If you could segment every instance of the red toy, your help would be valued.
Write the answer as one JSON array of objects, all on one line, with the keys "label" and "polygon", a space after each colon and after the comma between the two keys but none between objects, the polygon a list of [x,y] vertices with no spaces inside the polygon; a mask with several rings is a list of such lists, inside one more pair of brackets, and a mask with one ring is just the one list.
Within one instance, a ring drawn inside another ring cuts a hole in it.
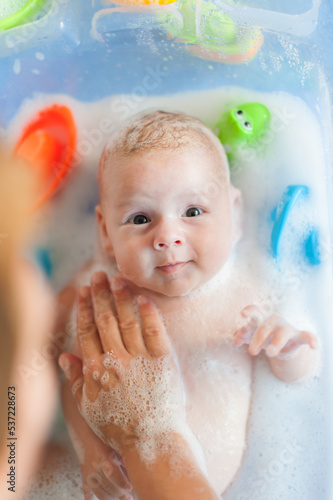
[{"label": "red toy", "polygon": [[73,116],[69,108],[65,106],[58,105],[54,105],[41,111],[25,128],[15,148],[15,155],[24,159],[34,170],[36,174],[38,191],[37,199],[33,204],[32,209],[35,210],[53,196],[72,167],[74,159],[77,136],[77,131]]}]

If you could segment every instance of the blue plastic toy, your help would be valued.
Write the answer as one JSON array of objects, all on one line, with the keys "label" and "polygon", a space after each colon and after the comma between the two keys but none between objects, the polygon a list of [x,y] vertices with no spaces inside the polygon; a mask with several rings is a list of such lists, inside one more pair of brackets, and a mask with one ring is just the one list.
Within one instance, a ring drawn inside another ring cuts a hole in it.
[{"label": "blue plastic toy", "polygon": [[313,228],[305,242],[305,252],[307,257],[309,261],[312,265],[319,265],[321,262],[321,258],[319,250],[319,233],[317,229]]},{"label": "blue plastic toy", "polygon": [[53,273],[53,266],[49,250],[44,247],[39,247],[35,248],[34,255],[36,260],[44,272],[47,278],[51,277]]},{"label": "blue plastic toy", "polygon": [[[298,202],[303,198],[308,196],[310,191],[306,185],[289,185],[285,190],[273,215],[274,223],[271,235],[271,247],[274,258],[278,260],[280,257],[280,253],[281,241],[284,230],[293,209]],[[321,263],[321,259],[319,249],[318,229],[311,227],[308,235],[304,243],[305,247],[305,255],[308,261],[312,265],[317,265]]]}]

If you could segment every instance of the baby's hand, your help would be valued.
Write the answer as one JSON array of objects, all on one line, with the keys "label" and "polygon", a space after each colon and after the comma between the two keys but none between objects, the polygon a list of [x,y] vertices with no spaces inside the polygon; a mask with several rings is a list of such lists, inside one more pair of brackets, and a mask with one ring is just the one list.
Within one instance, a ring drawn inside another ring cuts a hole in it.
[{"label": "baby's hand", "polygon": [[282,360],[286,360],[294,356],[302,345],[306,344],[312,349],[316,349],[318,346],[317,338],[311,332],[297,330],[276,313],[265,317],[259,307],[254,305],[248,305],[241,311],[241,315],[249,320],[247,324],[236,331],[234,335],[233,343],[237,346],[248,345],[248,352],[253,356],[258,355],[262,350],[266,350],[266,355],[270,358],[277,358]]},{"label": "baby's hand", "polygon": [[[171,430],[174,417],[177,421],[184,419],[184,405],[181,378],[171,353],[171,347],[162,321],[155,306],[148,297],[140,296],[137,301],[141,323],[135,313],[131,295],[124,281],[118,278],[114,279],[111,286],[117,317],[113,310],[108,280],[104,273],[97,273],[93,276],[91,288],[83,287],[80,291],[78,305],[78,337],[81,350],[83,370],[71,370],[70,384],[82,414],[98,436],[115,449],[123,456],[128,449],[152,437],[165,428]],[[64,354],[73,369],[79,361],[74,362],[73,355]]]},{"label": "baby's hand", "polygon": [[88,446],[84,446],[84,461],[81,465],[82,485],[84,496],[84,500],[93,500],[97,498],[100,500],[110,500],[116,498],[122,500],[132,500],[132,496],[128,493],[132,488],[127,475],[125,467],[121,458],[117,453],[104,443],[95,435],[93,442],[89,441]]}]

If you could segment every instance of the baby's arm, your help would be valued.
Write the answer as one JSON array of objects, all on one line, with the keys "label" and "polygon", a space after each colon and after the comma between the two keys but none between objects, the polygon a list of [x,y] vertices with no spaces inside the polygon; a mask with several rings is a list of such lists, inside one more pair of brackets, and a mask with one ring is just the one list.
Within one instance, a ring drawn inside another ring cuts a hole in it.
[{"label": "baby's arm", "polygon": [[318,366],[319,360],[318,340],[314,334],[304,330],[300,331],[295,328],[277,314],[272,314],[266,318],[258,306],[252,305],[244,308],[241,313],[244,318],[248,319],[248,323],[244,326],[236,331],[234,335],[234,344],[240,346],[247,343],[249,355],[256,356],[264,349],[268,358],[272,371],[277,377],[286,382],[298,382],[310,377],[314,374]]},{"label": "baby's arm", "polygon": [[141,324],[135,314],[129,291],[126,286],[120,286],[119,280],[113,281],[113,295],[118,317],[113,313],[107,279],[99,274],[92,283],[92,293],[88,287],[82,289],[79,300],[78,313],[79,322],[78,329],[82,360],[70,354],[63,354],[59,361],[63,367],[81,411],[89,423],[104,440],[112,444],[121,454],[139,500],[217,500],[217,496],[199,467],[186,438],[187,428],[185,421],[184,404],[180,376],[172,357],[168,338],[161,320],[152,302],[143,296],[138,302]]}]

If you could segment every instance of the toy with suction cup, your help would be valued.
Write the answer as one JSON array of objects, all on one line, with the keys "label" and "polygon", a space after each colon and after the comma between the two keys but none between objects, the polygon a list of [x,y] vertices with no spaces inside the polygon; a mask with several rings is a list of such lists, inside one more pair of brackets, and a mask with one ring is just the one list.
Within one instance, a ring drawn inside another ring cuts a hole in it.
[{"label": "toy with suction cup", "polygon": [[35,118],[26,126],[15,148],[15,155],[23,159],[29,167],[33,169],[37,178],[38,194],[32,208],[37,209],[54,195],[69,172],[73,164],[76,146],[77,132],[73,116],[69,108],[65,106],[56,105],[41,110]]},{"label": "toy with suction cup", "polygon": [[195,55],[207,59],[232,64],[238,64],[250,61],[258,52],[263,42],[263,36],[260,30],[255,28],[242,26],[238,25],[218,7],[212,1],[184,0],[180,0],[178,4],[179,11],[182,15],[183,21],[182,26],[172,21],[172,14],[165,11],[157,13],[157,17],[165,27],[169,38],[181,43],[185,44],[187,49]]}]

